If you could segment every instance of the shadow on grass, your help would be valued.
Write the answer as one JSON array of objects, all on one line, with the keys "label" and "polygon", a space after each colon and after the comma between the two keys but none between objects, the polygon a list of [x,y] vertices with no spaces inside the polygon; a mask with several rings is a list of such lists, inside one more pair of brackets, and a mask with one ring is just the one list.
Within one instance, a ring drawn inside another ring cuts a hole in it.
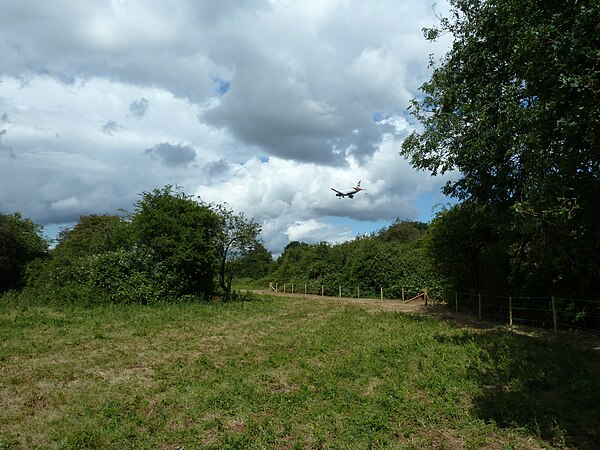
[{"label": "shadow on grass", "polygon": [[538,332],[534,334],[524,334],[497,327],[477,330],[465,329],[459,337],[440,336],[437,340],[452,341],[459,346],[472,341],[482,350],[481,360],[470,368],[470,375],[474,377],[481,389],[480,393],[474,400],[474,414],[486,421],[492,421],[500,427],[518,429],[535,434],[553,446],[583,449],[597,449],[600,444],[600,347],[595,339],[581,339],[572,333],[558,333]]}]

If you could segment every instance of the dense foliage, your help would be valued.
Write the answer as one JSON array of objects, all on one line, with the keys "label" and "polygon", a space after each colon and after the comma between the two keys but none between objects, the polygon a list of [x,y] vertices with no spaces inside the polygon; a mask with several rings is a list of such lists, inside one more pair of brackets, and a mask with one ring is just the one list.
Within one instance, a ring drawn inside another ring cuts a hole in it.
[{"label": "dense foliage", "polygon": [[269,280],[278,283],[295,284],[298,290],[303,289],[305,284],[312,293],[321,293],[321,288],[326,295],[338,295],[341,287],[343,295],[350,296],[379,296],[382,288],[386,297],[401,298],[403,288],[407,296],[414,295],[427,287],[433,295],[441,295],[445,280],[433,271],[431,261],[424,247],[427,225],[417,222],[396,220],[392,225],[370,235],[358,237],[351,241],[335,245],[323,242],[316,244],[308,244],[295,241],[288,244],[277,262],[275,271],[269,276]]},{"label": "dense foliage", "polygon": [[129,232],[129,223],[120,216],[112,215],[88,215],[80,217],[79,222],[70,228],[65,228],[60,231],[57,238],[58,243],[53,251],[53,257],[70,258],[90,256],[131,247],[132,239]]},{"label": "dense foliage", "polygon": [[600,250],[600,229],[597,224],[597,212],[600,208],[600,106],[597,101],[600,94],[600,2],[569,0],[558,2],[540,2],[533,0],[452,0],[453,11],[449,18],[444,18],[438,28],[426,30],[427,38],[433,40],[443,34],[451,33],[455,37],[451,49],[422,88],[423,97],[412,102],[413,114],[423,125],[423,131],[414,133],[403,143],[402,152],[411,159],[414,166],[435,174],[457,169],[459,176],[445,186],[445,191],[463,202],[440,214],[433,224],[431,246],[439,267],[449,274],[459,290],[507,291],[532,295],[554,295],[568,297],[596,297],[600,273],[595,257]]},{"label": "dense foliage", "polygon": [[48,242],[42,235],[42,230],[40,226],[35,224],[29,219],[23,218],[21,213],[17,212],[12,214],[8,214],[0,213],[0,293],[4,292],[8,290],[20,287],[23,281],[26,265],[37,258],[46,256],[48,252]]},{"label": "dense foliage", "polygon": [[173,277],[171,289],[176,296],[191,294],[198,294],[209,297],[214,291],[214,276],[217,259],[215,245],[220,229],[219,216],[207,205],[198,202],[180,192],[175,192],[168,186],[161,190],[155,189],[152,193],[145,192],[136,204],[136,210],[131,222],[134,237],[136,242],[151,249],[156,259],[162,263]]},{"label": "dense foliage", "polygon": [[255,243],[254,247],[239,259],[237,267],[239,277],[254,280],[259,280],[267,276],[273,269],[274,262],[272,255],[261,241]]},{"label": "dense foliage", "polygon": [[[209,298],[217,293],[216,284],[223,255],[223,242],[227,242],[229,252],[225,252],[227,275],[230,284],[238,268],[235,260],[247,255],[252,243],[259,244],[257,225],[221,206],[205,204],[174,189],[170,185],[164,188],[142,193],[133,213],[126,217],[111,215],[96,215],[82,216],[74,226],[60,231],[55,247],[47,258],[34,258],[45,254],[47,243],[34,239],[39,231],[30,221],[21,219],[20,215],[6,216],[5,222],[22,233],[15,238],[7,239],[2,261],[26,270],[26,281],[19,298],[40,303],[62,303],[85,304],[126,303],[153,304],[191,298]],[[23,245],[13,250],[7,245],[14,242],[31,243],[30,247]],[[224,296],[228,299],[232,298],[231,283]],[[4,236],[9,229],[8,225],[2,228]]]}]

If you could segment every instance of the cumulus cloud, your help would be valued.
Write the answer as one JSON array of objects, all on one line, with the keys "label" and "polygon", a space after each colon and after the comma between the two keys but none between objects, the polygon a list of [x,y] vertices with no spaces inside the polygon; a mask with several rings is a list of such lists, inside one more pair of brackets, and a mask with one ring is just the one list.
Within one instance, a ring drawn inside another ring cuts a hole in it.
[{"label": "cumulus cloud", "polygon": [[323,241],[336,242],[342,242],[353,237],[350,230],[346,227],[341,229],[331,224],[313,219],[297,221],[292,224],[288,225],[284,233],[288,237],[289,241],[297,241],[310,243],[314,243]]},{"label": "cumulus cloud", "polygon": [[223,159],[218,159],[220,160],[210,162],[206,164],[205,169],[209,178],[211,182],[216,181],[222,181],[228,177],[229,173],[230,165],[227,161]]},{"label": "cumulus cloud", "polygon": [[[428,54],[443,55],[450,41],[432,45],[423,38],[421,28],[435,24],[448,8],[446,1],[437,2],[435,14],[431,3],[421,0],[364,2],[357,0],[305,1],[239,0],[232,2],[161,1],[84,3],[74,0],[41,1],[2,0],[0,8],[0,129],[6,130],[0,137],[0,202],[5,209],[20,210],[43,225],[73,221],[80,214],[130,208],[138,193],[167,184],[177,184],[209,201],[226,202],[262,223],[264,239],[273,251],[281,250],[291,237],[336,241],[345,239],[368,226],[378,226],[397,217],[421,217],[420,199],[433,197],[444,181],[415,172],[397,153],[402,140],[416,126],[406,114],[408,103],[429,75]],[[367,189],[352,200],[333,197],[330,187],[352,187],[360,178]]]},{"label": "cumulus cloud", "polygon": [[[262,224],[264,237],[268,248],[279,254],[290,240],[339,242],[350,239],[359,234],[379,229],[396,218],[422,220],[430,215],[432,206],[429,202],[424,210],[416,204],[423,193],[438,192],[447,178],[432,178],[411,170],[407,162],[398,156],[397,149],[400,141],[388,135],[380,147],[363,167],[352,160],[348,162],[350,169],[299,162],[291,163],[275,156],[265,163],[258,158],[252,159],[241,165],[221,166],[228,174],[219,180],[214,179],[200,185],[194,194],[209,202],[228,202],[235,210],[244,212],[246,216],[255,218]],[[354,186],[359,179],[366,190],[359,193],[352,199],[336,197],[331,188],[345,189]]]}]

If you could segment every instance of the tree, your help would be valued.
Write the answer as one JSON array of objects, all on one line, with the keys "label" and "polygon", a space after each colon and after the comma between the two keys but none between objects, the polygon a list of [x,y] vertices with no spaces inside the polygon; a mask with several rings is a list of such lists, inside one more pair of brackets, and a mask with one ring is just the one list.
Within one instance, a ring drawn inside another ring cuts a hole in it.
[{"label": "tree", "polygon": [[[433,265],[437,271],[448,278],[451,282],[453,291],[466,291],[503,293],[508,287],[506,283],[510,272],[508,250],[506,243],[498,231],[495,224],[502,220],[496,217],[489,209],[475,203],[466,201],[455,205],[438,213],[432,221],[425,241],[425,245]],[[510,291],[506,293],[515,293]]]},{"label": "tree", "polygon": [[424,235],[427,230],[427,224],[421,222],[406,220],[400,220],[398,217],[390,226],[379,230],[376,236],[381,240],[387,242],[407,243],[415,240],[421,236]]},{"label": "tree", "polygon": [[42,227],[32,222],[30,219],[24,218],[20,212],[16,212],[12,214],[0,213],[0,293],[18,287],[22,284],[25,271],[26,265],[35,259],[47,256],[49,242],[42,236]]},{"label": "tree", "polygon": [[261,230],[260,225],[251,220],[247,220],[242,213],[236,214],[225,205],[215,205],[214,209],[220,220],[220,227],[217,237],[217,253],[219,260],[219,283],[224,293],[224,298],[231,301],[232,295],[232,284],[235,274],[239,272],[241,260],[259,245],[258,236]]},{"label": "tree", "polygon": [[128,227],[129,223],[120,216],[112,215],[93,215],[81,216],[77,224],[70,228],[63,229],[59,232],[57,245],[53,251],[53,255],[67,257],[83,256],[101,254],[110,251],[128,248],[132,245],[132,241]]},{"label": "tree", "polygon": [[142,193],[141,198],[135,205],[135,210],[131,224],[136,242],[151,249],[157,261],[165,264],[169,271],[177,275],[173,284],[176,296],[187,294],[209,296],[214,292],[214,280],[218,259],[217,245],[221,235],[221,219],[210,206],[177,191],[171,185],[164,188]]},{"label": "tree", "polygon": [[250,278],[256,280],[260,279],[268,275],[271,270],[274,263],[272,255],[261,242],[257,242],[253,249],[251,250],[245,255],[240,258],[239,265],[239,276]]},{"label": "tree", "polygon": [[141,198],[135,205],[135,212],[127,220],[117,216],[107,215],[82,216],[75,226],[61,231],[57,247],[53,250],[49,259],[30,266],[27,272],[27,285],[23,295],[29,299],[46,303],[66,303],[81,304],[131,303],[152,304],[174,301],[186,295],[209,297],[214,293],[214,281],[217,271],[216,245],[217,235],[220,231],[220,219],[209,206],[167,186],[162,189],[142,193]]},{"label": "tree", "polygon": [[495,215],[504,219],[496,227],[507,237],[516,237],[512,258],[514,271],[529,268],[529,275],[553,292],[585,295],[600,276],[592,256],[600,250],[600,233],[595,216],[600,207],[600,153],[597,146],[600,133],[599,74],[600,56],[600,3],[585,1],[540,2],[533,0],[451,0],[453,10],[450,18],[444,18],[438,28],[425,30],[427,39],[434,40],[442,34],[451,33],[454,37],[452,48],[422,87],[423,97],[412,102],[413,114],[423,125],[423,132],[413,132],[402,144],[402,153],[410,158],[414,167],[429,170],[433,175],[456,169],[460,175],[444,187],[445,193],[496,210]]}]

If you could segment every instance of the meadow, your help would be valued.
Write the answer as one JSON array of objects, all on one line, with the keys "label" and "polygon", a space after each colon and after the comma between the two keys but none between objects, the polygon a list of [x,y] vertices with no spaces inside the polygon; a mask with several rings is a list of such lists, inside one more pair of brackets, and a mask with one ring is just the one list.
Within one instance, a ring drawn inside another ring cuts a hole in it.
[{"label": "meadow", "polygon": [[592,340],[561,333],[515,331],[496,326],[464,326],[427,316],[367,308],[331,300],[260,296],[255,301],[228,303],[187,303],[149,306],[122,305],[87,308],[67,307],[29,307],[0,303],[0,448],[146,448],[150,449],[213,448],[334,448],[469,449],[596,448],[600,438],[600,348]]}]

